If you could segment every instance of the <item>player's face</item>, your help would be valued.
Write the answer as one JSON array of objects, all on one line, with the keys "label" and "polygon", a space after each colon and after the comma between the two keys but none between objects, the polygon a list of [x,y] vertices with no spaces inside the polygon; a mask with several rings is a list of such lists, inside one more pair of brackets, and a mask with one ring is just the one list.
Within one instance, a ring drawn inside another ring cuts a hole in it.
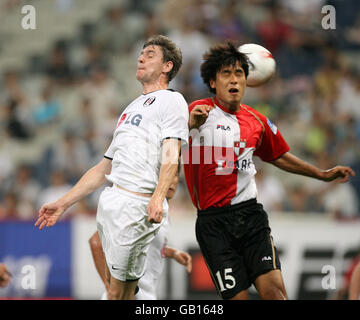
[{"label": "player's face", "polygon": [[216,90],[216,96],[221,104],[225,107],[231,110],[238,110],[242,98],[244,94],[246,83],[245,73],[239,61],[235,65],[231,66],[224,66],[218,71],[216,75],[216,79],[210,81],[210,86]]},{"label": "player's face", "polygon": [[143,83],[150,83],[156,81],[160,76],[164,70],[164,66],[167,64],[163,62],[163,55],[161,47],[156,45],[150,45],[143,49],[138,59],[137,71],[136,76],[137,80]]},{"label": "player's face", "polygon": [[172,199],[175,194],[179,180],[178,174],[176,174],[170,186],[166,195],[167,200],[168,200]]}]

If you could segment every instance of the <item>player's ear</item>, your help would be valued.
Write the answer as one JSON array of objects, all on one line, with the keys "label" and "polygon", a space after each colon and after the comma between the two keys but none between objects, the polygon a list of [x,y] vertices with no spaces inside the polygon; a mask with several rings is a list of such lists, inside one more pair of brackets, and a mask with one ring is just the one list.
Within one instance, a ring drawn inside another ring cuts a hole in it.
[{"label": "player's ear", "polygon": [[211,88],[214,89],[216,88],[216,81],[214,79],[210,79],[209,83]]},{"label": "player's ear", "polygon": [[172,70],[173,66],[173,62],[171,61],[167,61],[169,62],[164,63],[163,70],[164,73],[168,73]]}]

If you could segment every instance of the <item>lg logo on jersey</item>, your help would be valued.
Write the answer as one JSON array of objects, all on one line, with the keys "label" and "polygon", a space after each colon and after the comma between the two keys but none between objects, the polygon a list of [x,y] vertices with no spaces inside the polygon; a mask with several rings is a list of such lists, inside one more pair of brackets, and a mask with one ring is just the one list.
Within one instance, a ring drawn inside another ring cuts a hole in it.
[{"label": "lg logo on jersey", "polygon": [[120,119],[117,125],[118,128],[124,121],[124,124],[130,124],[135,126],[139,126],[142,119],[142,115],[141,114],[137,114],[132,116],[131,114],[123,114]]}]

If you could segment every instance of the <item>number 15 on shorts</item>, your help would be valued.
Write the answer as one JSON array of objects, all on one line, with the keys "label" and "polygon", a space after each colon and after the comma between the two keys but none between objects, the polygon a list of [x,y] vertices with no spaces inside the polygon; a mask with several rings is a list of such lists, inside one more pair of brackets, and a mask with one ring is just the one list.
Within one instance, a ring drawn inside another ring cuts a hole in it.
[{"label": "number 15 on shorts", "polygon": [[236,284],[235,278],[231,275],[232,271],[232,268],[225,268],[224,271],[223,278],[220,271],[217,271],[215,275],[216,275],[217,281],[219,285],[220,289],[221,292],[225,291],[225,290],[234,288]]}]

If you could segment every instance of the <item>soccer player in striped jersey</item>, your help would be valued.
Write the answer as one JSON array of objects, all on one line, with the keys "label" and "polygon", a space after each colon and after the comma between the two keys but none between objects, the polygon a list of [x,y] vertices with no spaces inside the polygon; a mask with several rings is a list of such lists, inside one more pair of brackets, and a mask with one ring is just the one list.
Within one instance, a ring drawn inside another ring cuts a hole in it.
[{"label": "soccer player in striped jersey", "polygon": [[256,201],[257,191],[254,177],[256,173],[253,157],[258,156],[262,160],[268,162],[285,171],[327,181],[338,179],[342,182],[348,181],[349,175],[354,175],[353,169],[345,166],[339,166],[326,170],[322,170],[300,159],[289,152],[290,148],[275,125],[266,117],[254,109],[241,103],[244,94],[248,72],[248,64],[246,56],[238,51],[232,42],[216,45],[204,54],[204,61],[201,66],[201,75],[204,82],[215,96],[193,102],[189,107],[190,116],[189,121],[190,136],[188,150],[183,152],[183,159],[186,181],[191,198],[198,211],[196,226],[197,240],[219,294],[224,299],[248,299],[247,290],[253,283],[262,299],[288,299],[282,276],[278,253],[272,237],[267,215],[262,205]]}]

